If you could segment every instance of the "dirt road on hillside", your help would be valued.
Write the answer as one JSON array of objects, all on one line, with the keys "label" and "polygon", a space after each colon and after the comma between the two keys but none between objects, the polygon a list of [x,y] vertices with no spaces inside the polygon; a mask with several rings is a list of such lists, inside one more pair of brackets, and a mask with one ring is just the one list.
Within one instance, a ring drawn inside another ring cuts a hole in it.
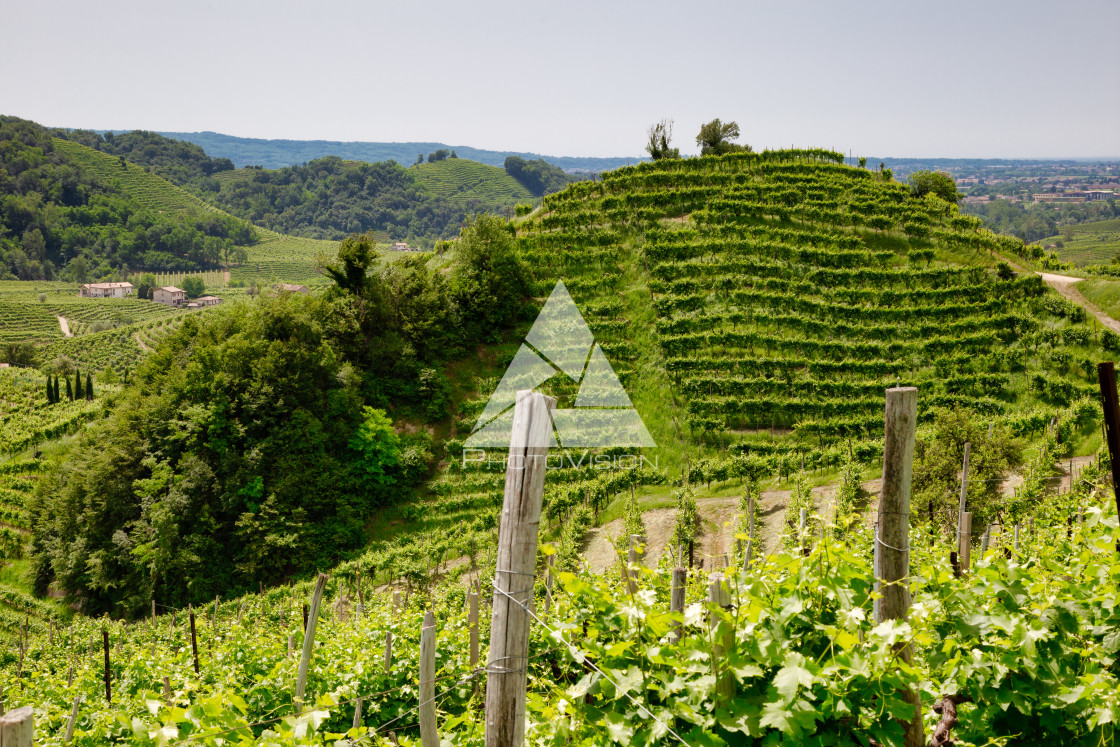
[{"label": "dirt road on hillside", "polygon": [[1120,334],[1120,323],[1104,312],[1089,300],[1076,288],[1076,284],[1081,282],[1084,278],[1045,273],[1038,273],[1045,283],[1069,300],[1083,307],[1095,317],[1107,328]]}]

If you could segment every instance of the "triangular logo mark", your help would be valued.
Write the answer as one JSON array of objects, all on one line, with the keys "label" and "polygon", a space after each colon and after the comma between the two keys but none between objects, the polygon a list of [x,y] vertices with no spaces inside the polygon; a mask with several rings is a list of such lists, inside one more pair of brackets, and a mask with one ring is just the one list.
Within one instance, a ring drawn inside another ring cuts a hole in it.
[{"label": "triangular logo mark", "polygon": [[657,446],[579,310],[562,282],[557,283],[526,337],[527,344],[522,344],[475,425],[472,434],[463,445],[472,448],[501,447],[508,449],[516,391],[536,388],[560,371],[580,384],[574,408],[553,411],[554,432],[552,445],[574,448],[604,448],[626,446],[652,447]]},{"label": "triangular logo mark", "polygon": [[526,337],[526,341],[574,381],[579,381],[590,349],[594,342],[594,336],[562,281],[558,281]]},{"label": "triangular logo mark", "polygon": [[595,344],[575,402],[576,408],[591,407],[633,407],[632,403],[613,369],[608,362],[599,345]]}]

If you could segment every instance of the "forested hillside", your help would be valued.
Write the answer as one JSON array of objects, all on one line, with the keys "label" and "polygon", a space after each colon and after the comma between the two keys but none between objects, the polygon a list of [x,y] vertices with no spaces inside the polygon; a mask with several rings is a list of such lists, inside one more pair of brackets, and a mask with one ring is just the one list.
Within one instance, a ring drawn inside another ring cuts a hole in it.
[{"label": "forested hillside", "polygon": [[[162,201],[143,199],[153,189],[174,188],[121,159],[115,160],[71,142],[53,140],[49,132],[34,123],[4,116],[0,120],[0,279],[53,280],[56,276],[83,282],[90,278],[127,274],[129,268],[160,269],[194,269],[215,266],[224,252],[238,244],[250,243],[256,238],[252,227],[183,194],[184,202],[165,212]],[[99,162],[99,168],[90,168],[89,158]]]}]

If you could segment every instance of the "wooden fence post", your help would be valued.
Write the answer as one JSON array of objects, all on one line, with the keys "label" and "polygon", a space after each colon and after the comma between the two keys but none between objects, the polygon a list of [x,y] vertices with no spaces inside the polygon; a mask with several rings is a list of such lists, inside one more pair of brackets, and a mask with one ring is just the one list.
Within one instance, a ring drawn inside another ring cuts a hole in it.
[{"label": "wooden fence post", "polygon": [[390,673],[392,661],[392,634],[390,630],[386,634],[384,650],[384,667],[387,674]]},{"label": "wooden fence post", "polygon": [[[729,670],[721,671],[720,660],[730,652],[734,645],[735,627],[726,624],[713,610],[711,617],[711,624],[714,640],[711,651],[712,673],[717,679],[716,694],[725,704],[734,696],[734,682],[733,673]],[[709,575],[709,602],[714,606],[726,609],[731,606],[731,597],[725,582],[724,573],[716,572]],[[717,634],[722,624],[723,628],[722,635]]]},{"label": "wooden fence post", "polygon": [[1019,545],[1020,523],[1016,522],[1014,526],[1014,549],[1017,554],[1020,550]]},{"label": "wooden fence post", "polygon": [[193,608],[189,607],[189,620],[193,658],[193,663],[196,674],[200,672],[198,652],[195,615],[193,611]]},{"label": "wooden fence post", "polygon": [[[107,629],[103,629],[104,666],[104,679],[106,698],[107,703],[111,705],[111,672],[110,661],[109,634]],[[1,746],[3,741],[0,741]]]},{"label": "wooden fence post", "polygon": [[970,552],[971,546],[972,512],[963,512],[960,517],[958,556],[962,574],[967,574],[970,569]]},{"label": "wooden fence post", "polygon": [[425,612],[420,638],[419,687],[419,718],[421,737],[421,747],[439,747],[439,740],[436,722],[435,699],[435,621],[433,613],[430,609]]},{"label": "wooden fence post", "polygon": [[[687,570],[679,566],[672,571],[670,603],[670,611],[683,614],[684,610]],[[680,640],[683,635],[683,622],[674,622],[670,636],[671,641],[676,642]]]},{"label": "wooden fence post", "polygon": [[477,667],[479,656],[479,629],[478,625],[479,611],[479,595],[473,591],[468,594],[469,609],[468,614],[469,637],[470,643],[470,665],[472,669]]},{"label": "wooden fence post", "polygon": [[9,711],[0,717],[0,744],[4,747],[34,747],[34,724],[33,707],[26,706]]},{"label": "wooden fence post", "polygon": [[[917,389],[913,387],[897,387],[886,390],[885,427],[882,486],[876,525],[876,543],[879,547],[877,572],[881,596],[877,611],[877,622],[906,619],[911,602],[909,586],[909,519],[917,407]],[[906,686],[902,694],[915,708],[914,716],[906,726],[906,747],[925,747],[920,700],[916,692]],[[912,652],[908,644],[901,644],[899,656],[908,663],[912,658]]]},{"label": "wooden fence post", "polygon": [[548,450],[553,430],[551,413],[557,400],[539,393],[523,390],[517,392],[508,459],[495,572],[493,606],[485,707],[485,747],[520,747],[524,738],[529,620],[527,608],[533,597],[538,531]]},{"label": "wooden fence post", "polygon": [[754,543],[755,523],[754,498],[748,490],[748,537],[742,567],[745,572],[750,569]]},{"label": "wooden fence post", "polygon": [[313,651],[314,639],[320,605],[322,600],[325,584],[328,579],[326,574],[320,573],[314,588],[306,625],[301,658],[297,674],[297,679],[295,687],[295,704],[298,710],[302,710],[307,676]]}]

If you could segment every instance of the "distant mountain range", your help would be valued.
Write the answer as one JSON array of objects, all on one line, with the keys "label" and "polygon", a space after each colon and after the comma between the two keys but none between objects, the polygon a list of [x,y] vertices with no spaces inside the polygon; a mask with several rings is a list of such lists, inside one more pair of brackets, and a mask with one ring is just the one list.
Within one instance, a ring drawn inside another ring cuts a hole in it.
[{"label": "distant mountain range", "polygon": [[269,169],[301,164],[326,156],[337,156],[346,160],[363,161],[372,163],[393,160],[405,166],[413,165],[421,154],[426,158],[428,154],[441,149],[455,150],[457,156],[490,165],[502,167],[507,156],[514,155],[530,160],[542,159],[568,172],[600,172],[647,159],[638,157],[623,157],[605,158],[550,156],[523,152],[485,150],[466,146],[453,146],[436,142],[349,142],[318,140],[274,140],[238,137],[211,132],[159,132],[164,136],[197,144],[213,157],[230,159],[238,168],[248,165],[259,165]]}]

